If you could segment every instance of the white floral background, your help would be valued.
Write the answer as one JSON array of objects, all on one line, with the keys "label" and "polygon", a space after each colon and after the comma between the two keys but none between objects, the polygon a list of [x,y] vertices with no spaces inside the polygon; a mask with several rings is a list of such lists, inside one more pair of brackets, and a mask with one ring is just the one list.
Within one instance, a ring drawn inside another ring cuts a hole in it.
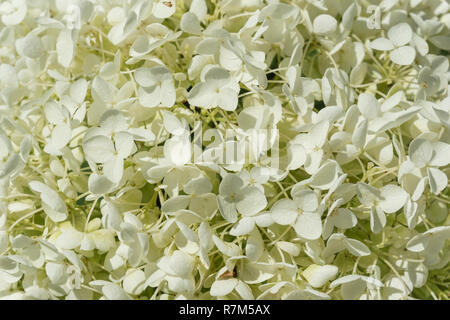
[{"label": "white floral background", "polygon": [[[450,37],[450,4],[444,0],[77,0],[0,0],[0,299],[448,299],[450,294],[450,232],[448,179],[450,158],[450,100],[448,96]],[[237,145],[254,130],[262,131],[267,147],[253,146],[245,152],[243,162],[193,161],[194,151],[215,153]],[[196,122],[205,135],[199,147],[191,143]],[[270,166],[267,159],[278,151],[279,167]]]}]

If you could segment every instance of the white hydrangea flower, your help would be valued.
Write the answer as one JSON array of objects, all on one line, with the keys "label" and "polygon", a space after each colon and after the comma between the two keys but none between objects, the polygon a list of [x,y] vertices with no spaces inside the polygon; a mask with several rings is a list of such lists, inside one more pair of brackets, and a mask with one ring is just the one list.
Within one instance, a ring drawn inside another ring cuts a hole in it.
[{"label": "white hydrangea flower", "polygon": [[389,29],[387,34],[388,38],[379,38],[371,42],[370,45],[373,49],[385,51],[390,51],[389,56],[392,62],[401,65],[410,65],[414,61],[416,54],[416,50],[412,46],[408,45],[413,38],[413,32],[411,28],[407,23],[403,22],[398,24],[394,26]]},{"label": "white hydrangea flower", "polygon": [[253,216],[261,211],[266,207],[267,201],[263,192],[255,186],[250,185],[246,186],[243,181],[238,175],[230,174],[224,177],[219,187],[219,194],[217,199],[220,212],[225,219],[230,222],[236,222],[238,212],[245,216]]},{"label": "white hydrangea flower", "polygon": [[238,84],[227,71],[219,67],[211,66],[210,68],[206,67],[203,69],[201,77],[202,81],[194,86],[189,93],[188,100],[190,104],[208,109],[212,108],[219,107],[227,111],[232,111],[236,109],[238,101],[239,86]]},{"label": "white hydrangea flower", "polygon": [[136,82],[140,85],[139,92],[139,100],[142,105],[146,107],[152,107],[159,106],[170,107],[174,105],[176,97],[176,94],[171,73],[166,67],[162,66],[150,68],[140,68],[136,70],[135,75]]},{"label": "white hydrangea flower", "polygon": [[283,199],[276,202],[271,209],[271,215],[273,220],[277,223],[283,225],[293,225],[296,232],[300,237],[310,240],[314,240],[319,238],[322,232],[322,223],[320,215],[317,211],[318,207],[318,199],[316,194],[311,190],[306,189],[296,193],[293,200],[287,199]]}]

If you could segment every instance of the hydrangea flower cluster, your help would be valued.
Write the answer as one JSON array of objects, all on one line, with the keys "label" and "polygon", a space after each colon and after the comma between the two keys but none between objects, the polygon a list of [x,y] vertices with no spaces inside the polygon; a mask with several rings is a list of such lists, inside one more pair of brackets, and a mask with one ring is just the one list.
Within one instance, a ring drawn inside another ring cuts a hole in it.
[{"label": "hydrangea flower cluster", "polygon": [[[0,299],[448,299],[450,294],[450,230],[448,181],[450,157],[450,99],[448,95],[450,38],[450,4],[445,0],[75,0],[1,0],[0,13]],[[221,157],[231,150],[238,150],[239,159]],[[245,144],[257,131],[258,139]]]}]

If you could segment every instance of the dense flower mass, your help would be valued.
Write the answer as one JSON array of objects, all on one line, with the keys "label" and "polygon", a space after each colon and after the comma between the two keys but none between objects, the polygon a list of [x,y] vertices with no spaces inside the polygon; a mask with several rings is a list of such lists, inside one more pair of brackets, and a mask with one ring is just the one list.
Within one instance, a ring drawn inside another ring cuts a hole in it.
[{"label": "dense flower mass", "polygon": [[450,44],[450,6],[447,0],[39,0],[0,0],[0,299],[450,299],[450,194],[448,186],[450,155],[450,99],[448,95]]}]

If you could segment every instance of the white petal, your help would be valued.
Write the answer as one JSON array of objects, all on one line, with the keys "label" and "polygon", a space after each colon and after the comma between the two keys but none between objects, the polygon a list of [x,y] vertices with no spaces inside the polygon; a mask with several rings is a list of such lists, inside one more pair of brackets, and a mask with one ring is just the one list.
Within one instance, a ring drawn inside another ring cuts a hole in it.
[{"label": "white petal", "polygon": [[3,254],[9,247],[9,239],[7,231],[0,231],[0,254]]},{"label": "white petal", "polygon": [[420,213],[418,209],[418,205],[417,202],[414,202],[410,200],[408,200],[405,206],[404,210],[404,214],[406,218],[408,226],[410,229],[414,229],[417,223],[418,219],[418,214]]},{"label": "white petal", "polygon": [[177,135],[181,135],[185,130],[182,123],[172,112],[164,110],[162,110],[164,127],[166,130],[172,134]]},{"label": "white petal", "polygon": [[188,97],[188,101],[190,105],[203,107],[208,109],[213,108],[218,106],[218,95],[216,91],[217,89],[213,85],[206,83],[197,83],[189,92]]},{"label": "white petal", "polygon": [[162,212],[167,213],[174,213],[180,210],[186,209],[190,201],[190,196],[181,195],[180,196],[176,196],[168,199],[164,202],[161,208]]},{"label": "white petal", "polygon": [[240,194],[241,192],[242,187],[244,183],[241,178],[237,175],[233,174],[229,174],[224,177],[219,186],[219,194],[225,197],[236,193]]},{"label": "white petal", "polygon": [[194,13],[190,12],[186,12],[182,17],[180,23],[180,28],[185,32],[193,34],[199,34],[202,32],[202,28],[199,21],[197,17]]},{"label": "white petal", "polygon": [[342,229],[348,229],[354,227],[357,223],[357,219],[353,212],[348,209],[344,208],[339,208],[338,210],[337,208],[337,213],[333,218],[333,222],[336,227]]},{"label": "white petal", "polygon": [[153,87],[145,88],[139,88],[138,93],[139,97],[139,101],[142,106],[150,108],[158,106],[161,103],[160,98],[161,95],[161,91],[160,87],[154,86]]},{"label": "white petal", "polygon": [[200,225],[199,229],[198,230],[198,235],[201,247],[208,249],[211,249],[213,246],[212,236],[212,232],[210,227],[209,224],[203,221]]},{"label": "white petal", "polygon": [[181,136],[173,136],[165,142],[164,147],[164,155],[166,159],[176,166],[182,166],[186,164],[190,161],[192,153],[191,152],[191,146],[190,141],[188,135],[183,135]]},{"label": "white petal", "polygon": [[217,51],[219,48],[219,43],[218,39],[214,38],[207,38],[200,41],[195,48],[195,52],[203,56],[204,55],[214,55]]},{"label": "white petal", "polygon": [[213,236],[213,241],[216,246],[218,250],[228,257],[232,257],[237,256],[240,254],[240,249],[236,244],[222,241],[221,239],[214,235]]},{"label": "white petal", "polygon": [[366,285],[364,281],[360,279],[354,281],[347,284],[342,285],[341,290],[341,294],[344,300],[356,300],[360,299],[362,294],[366,291]]},{"label": "white petal", "polygon": [[60,236],[56,239],[56,241],[55,245],[60,248],[70,250],[76,248],[80,245],[84,235],[80,232],[72,228],[67,228],[69,229],[64,229]]},{"label": "white petal", "polygon": [[416,252],[421,252],[425,250],[428,246],[429,241],[429,237],[423,234],[419,234],[415,236],[410,240],[407,242],[406,247],[409,251]]},{"label": "white petal", "polygon": [[243,196],[242,200],[238,201],[236,205],[237,210],[242,214],[250,216],[255,214],[261,211],[266,207],[267,203],[266,197],[262,191],[258,188],[254,186],[248,186],[242,190],[242,196]]},{"label": "white petal", "polygon": [[211,296],[225,296],[232,292],[238,284],[239,280],[234,278],[233,279],[221,280],[216,280],[212,285],[210,291]]},{"label": "white petal", "polygon": [[242,66],[242,61],[240,57],[232,50],[230,49],[226,46],[221,46],[219,52],[219,57],[220,65],[227,70],[231,71],[235,71],[239,70]]},{"label": "white petal", "polygon": [[72,30],[68,29],[61,30],[57,39],[56,48],[58,60],[59,64],[66,68],[70,67],[74,56],[74,44],[72,38]]},{"label": "white petal", "polygon": [[387,185],[380,189],[380,195],[381,199],[380,199],[379,203],[384,212],[389,213],[393,213],[400,209],[406,202],[408,195],[401,187],[395,185],[389,184],[391,185]]},{"label": "white petal", "polygon": [[109,180],[114,183],[118,183],[122,178],[124,169],[124,160],[120,157],[115,157],[111,159],[104,162],[103,166],[104,176]]},{"label": "white petal", "polygon": [[131,272],[127,274],[123,280],[123,287],[125,291],[129,294],[133,295],[137,295],[141,294],[145,287],[144,286],[146,281],[146,277],[145,273],[141,270],[132,270]]},{"label": "white petal", "polygon": [[186,253],[180,250],[177,250],[171,255],[169,265],[171,269],[175,274],[176,275],[183,278],[187,278],[191,273],[195,266],[195,261],[193,257]]},{"label": "white petal", "polygon": [[65,279],[66,279],[66,272],[64,264],[61,263],[47,262],[45,269],[47,275],[52,284],[63,284]]},{"label": "white petal", "polygon": [[168,283],[169,290],[174,292],[179,293],[190,295],[192,295],[193,292],[195,288],[195,282],[193,278],[194,277],[184,278],[177,277],[171,276],[167,276],[166,279]]},{"label": "white petal", "polygon": [[434,45],[440,49],[447,50],[447,51],[450,50],[450,36],[444,35],[437,35],[439,36],[434,36],[430,38],[430,42]]},{"label": "white petal", "polygon": [[121,287],[116,284],[110,283],[107,284],[102,287],[102,291],[105,297],[109,300],[129,300],[131,299]]},{"label": "white petal", "polygon": [[297,289],[289,292],[283,299],[290,300],[330,300],[331,298],[330,296],[320,291],[315,290],[313,289],[307,288],[305,289]]},{"label": "white petal", "polygon": [[173,167],[172,165],[168,164],[164,164],[162,165],[158,165],[154,166],[147,170],[147,179],[149,179],[155,182],[162,180],[170,171]]},{"label": "white petal", "polygon": [[40,38],[35,35],[35,34],[31,32],[21,40],[22,50],[23,54],[27,57],[33,59],[39,58],[44,52],[42,47]]},{"label": "white petal", "polygon": [[206,193],[208,194],[199,195],[192,198],[188,208],[196,213],[197,213],[203,217],[207,217],[205,218],[211,217],[216,213],[218,208],[217,199],[216,195],[211,193]]},{"label": "white petal", "polygon": [[127,132],[119,132],[114,135],[115,148],[118,154],[117,155],[122,158],[124,159],[131,155],[135,146],[133,139],[133,135]]},{"label": "white petal", "polygon": [[298,217],[294,228],[298,235],[303,238],[310,240],[314,240],[320,238],[322,231],[322,224],[320,216],[314,213],[303,213]]},{"label": "white petal", "polygon": [[291,143],[290,143],[287,150],[288,152],[288,162],[287,169],[291,170],[295,170],[299,168],[305,163],[307,155],[305,150],[303,146],[301,144]]},{"label": "white petal", "polygon": [[310,179],[309,186],[322,190],[327,190],[332,187],[338,177],[339,171],[340,173],[340,168],[337,162],[332,160],[328,160],[317,170]]},{"label": "white petal", "polygon": [[345,237],[343,234],[337,233],[333,233],[329,238],[325,249],[322,255],[325,257],[327,257],[336,253],[344,249],[346,245],[345,242]]},{"label": "white petal", "polygon": [[274,204],[271,209],[271,216],[273,220],[277,223],[281,225],[292,225],[295,221],[298,215],[297,206],[295,202],[289,199],[281,199]]},{"label": "white petal", "polygon": [[207,13],[207,6],[205,0],[193,0],[191,3],[189,10],[191,12],[195,14],[199,20],[203,21]]},{"label": "white petal", "polygon": [[104,136],[94,136],[86,141],[83,146],[84,151],[87,157],[91,158],[94,161],[98,163],[103,163],[114,158],[115,152],[114,145],[110,139]]},{"label": "white petal", "polygon": [[[99,125],[104,129],[112,133],[113,132],[125,131],[129,128],[128,127],[127,121],[123,115],[119,110],[111,109],[103,113],[99,120]],[[99,83],[105,80],[100,80],[100,77],[95,79],[99,79]]]},{"label": "white petal", "polygon": [[370,226],[373,233],[377,234],[382,231],[382,230],[386,224],[386,218],[385,214],[381,208],[377,207],[373,207],[371,208],[370,217]]},{"label": "white petal", "polygon": [[84,78],[80,78],[71,85],[70,90],[70,95],[77,103],[81,103],[84,101],[88,87],[88,83]]},{"label": "white petal", "polygon": [[303,189],[305,190],[300,190],[292,194],[295,203],[297,204],[298,208],[302,209],[303,211],[312,212],[316,211],[318,207],[318,200],[317,196],[315,192],[309,189]]},{"label": "white petal", "polygon": [[388,36],[389,38],[397,48],[405,45],[411,41],[412,37],[412,30],[410,26],[406,23],[400,23],[390,28],[388,32]]},{"label": "white petal", "polygon": [[253,300],[254,298],[251,288],[245,282],[241,281],[239,281],[239,282],[235,288],[237,293],[245,300]]},{"label": "white petal", "polygon": [[413,38],[412,42],[414,45],[416,49],[421,56],[425,56],[429,51],[429,47],[427,41],[425,40],[421,37],[416,34],[413,34]]},{"label": "white petal", "polygon": [[309,144],[313,146],[314,147],[321,147],[324,145],[327,140],[328,132],[330,128],[330,123],[327,121],[323,121],[320,123],[316,123],[318,124],[314,125],[310,133],[309,138]]},{"label": "white petal", "polygon": [[323,227],[322,234],[322,238],[325,240],[329,238],[332,233],[334,229],[334,225],[332,217],[327,217],[324,222]]},{"label": "white petal", "polygon": [[274,222],[274,220],[272,218],[270,213],[269,212],[265,212],[257,215],[253,217],[255,221],[256,224],[260,227],[267,227],[273,224]]},{"label": "white petal", "polygon": [[442,171],[436,168],[430,168],[427,168],[427,170],[429,181],[430,188],[431,192],[435,194],[436,195],[438,194],[445,189],[448,183],[448,179],[446,174]]},{"label": "white petal", "polygon": [[350,275],[344,276],[334,281],[330,284],[330,288],[334,288],[340,285],[347,284],[361,279],[363,277],[361,276],[356,274],[352,274]]},{"label": "white petal", "polygon": [[163,19],[167,18],[171,16],[175,13],[176,8],[176,4],[175,0],[166,0],[164,1],[159,1],[154,3],[152,11],[153,15],[157,18]]},{"label": "white petal", "polygon": [[401,65],[409,65],[414,61],[416,54],[416,53],[415,49],[409,46],[404,46],[393,50],[390,54],[390,59],[395,63]]},{"label": "white petal", "polygon": [[357,186],[356,184],[358,198],[363,205],[368,206],[372,206],[374,202],[378,200],[380,196],[380,192],[376,189],[373,187],[364,183],[357,183]]},{"label": "white petal", "polygon": [[152,74],[152,69],[143,67],[141,68],[136,69],[134,75],[135,79],[137,83],[141,86],[148,87],[150,87],[156,84],[158,80],[155,74],[153,72]]},{"label": "white petal", "polygon": [[114,232],[110,230],[101,229],[90,233],[89,236],[94,243],[94,247],[100,251],[98,252],[108,252],[115,244],[115,236]]},{"label": "white petal", "polygon": [[300,245],[285,241],[278,241],[276,244],[277,247],[286,252],[294,257],[298,256],[300,253],[300,249],[301,251]]},{"label": "white petal", "polygon": [[200,177],[190,180],[183,188],[184,192],[188,194],[194,194],[199,195],[211,192],[212,188],[212,185],[209,179],[205,177]]},{"label": "white petal", "polygon": [[440,142],[440,141],[433,144],[433,155],[430,161],[430,165],[439,167],[443,166],[447,166],[450,162],[450,144],[443,142]]},{"label": "white petal", "polygon": [[257,261],[261,256],[264,250],[264,243],[262,238],[257,228],[254,228],[247,240],[245,248],[245,252],[250,261]]},{"label": "white petal", "polygon": [[411,159],[418,168],[422,168],[432,159],[433,153],[433,147],[431,143],[427,140],[419,138],[417,138],[410,143],[408,152]]},{"label": "white petal", "polygon": [[64,124],[59,124],[54,127],[52,134],[52,142],[53,146],[59,149],[63,148],[70,140],[72,136],[72,132],[70,127],[68,124],[62,123]]},{"label": "white petal", "polygon": [[394,47],[393,43],[389,39],[383,38],[377,38],[370,43],[370,47],[376,50],[385,51],[391,50],[395,48]]},{"label": "white petal", "polygon": [[233,223],[237,221],[237,217],[236,204],[233,202],[229,202],[225,200],[222,196],[218,196],[217,199],[219,210],[223,218],[227,221],[231,223]]},{"label": "white petal", "polygon": [[351,72],[350,75],[350,84],[354,85],[358,85],[363,83],[364,80],[367,73],[368,68],[368,64],[364,62],[362,62],[354,67]]},{"label": "white petal", "polygon": [[319,288],[326,284],[328,281],[333,280],[336,276],[338,272],[338,267],[331,265],[327,265],[321,266],[314,264],[312,264],[302,272],[302,275],[308,282],[313,288]]},{"label": "white petal", "polygon": [[422,263],[415,263],[409,262],[405,274],[409,281],[417,288],[423,287],[425,285],[428,278],[428,268]]},{"label": "white petal", "polygon": [[352,137],[352,142],[356,147],[360,149],[364,148],[366,142],[367,132],[368,122],[365,118],[363,120],[359,122],[354,131]]},{"label": "white petal", "polygon": [[379,104],[375,97],[371,94],[363,93],[359,95],[358,102],[358,107],[362,115],[369,119],[374,119],[378,117],[379,115]]},{"label": "white petal", "polygon": [[321,14],[314,19],[313,23],[313,27],[314,33],[316,33],[322,35],[333,33],[337,28],[337,22],[335,18],[329,15],[325,14]]},{"label": "white petal", "polygon": [[46,185],[41,182],[32,180],[34,181],[30,181],[29,184],[30,189],[34,191],[39,193],[46,192],[51,192],[51,188],[50,188]]},{"label": "white petal", "polygon": [[122,217],[118,207],[111,201],[108,201],[103,199],[100,204],[100,207],[102,215],[102,222],[108,229],[119,230],[120,230],[120,225],[122,222]]},{"label": "white petal", "polygon": [[399,104],[402,99],[404,94],[403,91],[399,91],[397,92],[388,98],[384,101],[381,107],[381,111],[384,112],[391,110],[391,109]]},{"label": "white petal", "polygon": [[356,256],[366,256],[371,254],[370,250],[365,244],[360,241],[356,240],[357,239],[346,238],[344,242],[347,249],[350,253]]},{"label": "white petal", "polygon": [[103,194],[107,193],[114,187],[114,183],[105,176],[103,175],[99,175],[94,173],[89,176],[88,182],[89,190],[90,191],[95,194]]},{"label": "white petal", "polygon": [[225,88],[220,90],[220,92],[217,96],[217,106],[221,107],[224,110],[229,111],[233,111],[236,109],[238,102],[238,97],[236,92],[232,89],[228,88]]},{"label": "white petal", "polygon": [[240,236],[248,234],[252,231],[255,225],[254,219],[251,217],[244,217],[238,221],[232,228],[229,233],[234,236]]}]

